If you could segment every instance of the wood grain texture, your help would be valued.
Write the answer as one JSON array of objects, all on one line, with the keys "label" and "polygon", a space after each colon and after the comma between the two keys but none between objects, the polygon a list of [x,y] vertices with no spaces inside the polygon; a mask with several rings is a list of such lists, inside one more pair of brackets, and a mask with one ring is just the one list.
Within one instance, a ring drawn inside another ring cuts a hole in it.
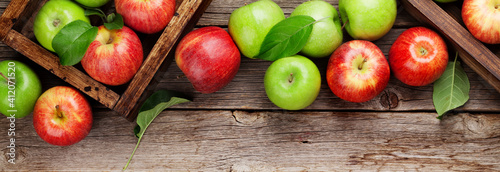
[{"label": "wood grain texture", "polygon": [[[475,114],[461,113],[445,117],[442,121],[437,120],[435,113],[370,113],[348,112],[276,112],[266,111],[256,112],[234,111],[164,111],[149,127],[128,169],[138,171],[148,170],[159,171],[338,171],[354,170],[387,171],[447,171],[451,170],[468,171],[491,171],[500,170],[500,114]],[[77,144],[67,147],[52,146],[40,139],[36,134],[32,126],[30,117],[16,120],[16,145],[17,157],[15,166],[7,163],[4,156],[0,156],[0,171],[15,170],[63,171],[67,170],[78,171],[99,170],[97,171],[119,170],[124,166],[135,145],[137,139],[132,134],[133,124],[118,116],[111,115],[107,111],[97,113],[92,130],[87,138]],[[6,133],[9,125],[0,125],[0,133]],[[0,124],[8,124],[8,119],[0,118]],[[8,145],[5,139],[0,139],[0,145]],[[1,148],[2,155],[9,150]]]},{"label": "wood grain texture", "polygon": [[176,11],[177,15],[174,16],[159,38],[147,57],[144,60],[143,64],[134,77],[125,91],[120,98],[113,110],[123,115],[132,122],[135,118],[137,113],[130,113],[133,109],[137,107],[137,103],[145,89],[149,84],[154,75],[161,65],[188,23],[203,2],[203,0],[184,0]]},{"label": "wood grain texture", "polygon": [[407,11],[416,18],[432,26],[445,36],[449,40],[451,41],[460,53],[461,58],[473,69],[496,88],[499,93],[500,91],[500,58],[491,51],[482,43],[473,37],[468,30],[461,25],[452,17],[447,13],[444,10],[431,0],[401,0],[402,3]]},{"label": "wood grain texture", "polygon": [[20,0],[18,1],[14,1],[13,3],[9,3],[9,4],[6,9],[2,14],[0,18],[0,40],[3,39],[12,28],[18,19],[24,11],[19,9],[23,9],[28,5],[30,1],[28,0]]}]

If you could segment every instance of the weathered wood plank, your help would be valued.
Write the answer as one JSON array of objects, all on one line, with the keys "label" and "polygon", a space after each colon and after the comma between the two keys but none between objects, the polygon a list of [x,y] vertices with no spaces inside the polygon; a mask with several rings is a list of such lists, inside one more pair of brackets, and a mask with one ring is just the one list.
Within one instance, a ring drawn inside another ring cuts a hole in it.
[{"label": "weathered wood plank", "polygon": [[[293,171],[373,170],[401,170],[416,171],[461,170],[469,171],[474,170],[500,170],[500,114],[474,114],[462,113],[445,117],[442,121],[438,120],[435,113],[369,113],[347,112],[299,112],[267,111],[255,112],[233,111],[164,111],[148,129],[130,166],[129,170],[220,171]],[[31,117],[16,120],[16,165],[7,164],[6,156],[0,156],[0,171],[13,170],[73,171],[104,170],[120,170],[125,164],[135,145],[137,139],[132,134],[133,124],[120,117],[106,111],[96,113],[93,128],[88,137],[79,143],[68,147],[58,147],[47,144],[37,136],[32,125]],[[0,118],[0,133],[7,133],[9,123],[7,118]],[[5,148],[9,143],[7,137],[1,137],[0,142],[2,155],[9,150]]]},{"label": "weathered wood plank", "polygon": [[30,1],[28,0],[20,0],[18,1],[14,1],[11,3],[9,3],[6,9],[2,14],[0,17],[0,40],[1,40],[7,36],[7,34],[12,28],[17,21],[22,15],[24,11],[23,9],[28,6]]},{"label": "weathered wood plank", "polygon": [[[242,60],[239,71],[231,83],[220,91],[210,94],[202,94],[194,90],[187,78],[183,77],[183,74],[175,63],[171,64],[164,77],[156,89],[168,89],[181,91],[190,94],[194,97],[194,102],[177,106],[178,108],[197,109],[246,109],[251,110],[255,109],[274,110],[280,109],[267,99],[263,82],[264,74],[271,62],[254,59],[250,59],[242,56]],[[340,99],[331,92],[326,82],[326,70],[328,58],[313,60],[318,67],[322,77],[322,84],[320,92],[316,101],[306,109],[313,110],[363,110],[392,111],[433,111],[434,107],[432,101],[432,85],[417,87],[407,86],[392,76],[386,89],[381,94],[370,101],[363,103],[351,103]],[[476,73],[465,65],[463,65],[467,70],[471,85],[470,99],[467,104],[458,109],[468,111],[500,111],[500,94]],[[389,34],[377,41],[375,43],[387,57],[390,48],[395,39],[406,29],[392,29]],[[450,55],[454,54],[450,46]],[[453,55],[449,58],[455,58]]]}]

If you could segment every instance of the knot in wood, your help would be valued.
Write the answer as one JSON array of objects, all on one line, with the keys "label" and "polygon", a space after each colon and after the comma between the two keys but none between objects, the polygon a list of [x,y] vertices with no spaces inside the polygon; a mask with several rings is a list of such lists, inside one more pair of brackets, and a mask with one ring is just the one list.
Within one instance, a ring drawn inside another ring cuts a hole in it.
[{"label": "knot in wood", "polygon": [[399,104],[399,100],[398,96],[394,93],[390,91],[384,91],[381,96],[380,98],[380,102],[383,107],[387,109],[392,109],[396,108]]}]

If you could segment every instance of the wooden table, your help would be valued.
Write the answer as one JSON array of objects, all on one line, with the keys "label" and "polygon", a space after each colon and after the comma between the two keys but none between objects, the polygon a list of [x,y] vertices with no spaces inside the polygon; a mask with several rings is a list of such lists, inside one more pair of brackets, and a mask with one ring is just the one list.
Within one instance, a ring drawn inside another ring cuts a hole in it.
[{"label": "wooden table", "polygon": [[[242,57],[241,67],[235,78],[227,87],[213,94],[201,94],[195,91],[176,65],[172,63],[154,90],[165,89],[180,91],[195,97],[193,102],[177,105],[163,112],[147,130],[129,168],[130,170],[177,171],[307,171],[384,170],[399,171],[500,170],[500,94],[468,67],[464,66],[471,83],[470,100],[463,106],[447,114],[442,120],[438,120],[432,102],[432,85],[421,87],[406,86],[392,76],[389,85],[380,95],[365,103],[349,103],[338,98],[328,88],[325,77],[327,58],[314,60],[321,71],[322,85],[318,99],[309,107],[300,111],[287,111],[279,109],[268,100],[263,87],[263,76],[270,62]],[[52,146],[39,138],[33,128],[31,116],[15,120],[15,138],[16,164],[7,163],[9,119],[0,117],[0,171],[36,170],[119,171],[125,165],[137,141],[133,133],[134,124],[92,100],[94,114],[94,123],[90,134],[83,141],[68,147]],[[226,28],[230,12],[252,0],[214,0],[198,23],[198,27],[215,25]],[[0,60],[15,59],[25,62],[38,72],[45,90],[57,85],[68,85],[63,81],[0,42]],[[386,56],[391,45],[400,33],[410,27],[422,25],[401,8],[393,29],[383,38],[374,42],[380,47]],[[276,0],[287,16],[304,0]],[[5,8],[10,0],[0,0],[0,14]],[[338,0],[328,0],[337,8]],[[352,39],[346,33],[344,41]]]}]

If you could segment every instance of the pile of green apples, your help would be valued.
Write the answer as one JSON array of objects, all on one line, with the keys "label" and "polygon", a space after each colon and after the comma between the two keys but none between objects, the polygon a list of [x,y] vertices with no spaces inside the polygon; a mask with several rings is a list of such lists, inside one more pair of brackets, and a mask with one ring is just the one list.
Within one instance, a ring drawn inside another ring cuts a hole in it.
[{"label": "pile of green apples", "polygon": [[[391,69],[395,77],[404,83],[413,86],[421,86],[429,84],[438,79],[445,70],[448,60],[448,54],[446,45],[440,36],[432,30],[422,27],[411,28],[401,34],[390,49],[388,61],[380,49],[372,41],[378,40],[390,31],[396,19],[397,11],[397,0],[339,0],[339,12],[330,4],[322,0],[311,0],[303,3],[296,7],[290,16],[309,16],[316,20],[313,24],[312,30],[305,44],[298,54],[287,57],[277,59],[268,68],[264,77],[264,85],[267,96],[276,106],[289,110],[299,110],[307,107],[313,103],[320,92],[321,82],[320,72],[315,63],[309,58],[329,58],[326,74],[326,79],[330,89],[336,96],[347,101],[359,103],[369,101],[378,95],[387,87],[391,74]],[[176,51],[176,60],[177,64],[191,82],[195,89],[203,93],[212,93],[221,89],[230,82],[238,70],[240,63],[239,50],[243,56],[254,59],[259,58],[264,41],[273,27],[278,26],[283,30],[286,25],[278,25],[287,19],[279,5],[270,0],[259,0],[236,9],[231,13],[228,23],[229,38],[227,32],[213,26],[199,29],[192,32],[182,39]],[[355,40],[344,42],[344,30]],[[296,42],[288,41],[288,46],[298,46]]]}]

